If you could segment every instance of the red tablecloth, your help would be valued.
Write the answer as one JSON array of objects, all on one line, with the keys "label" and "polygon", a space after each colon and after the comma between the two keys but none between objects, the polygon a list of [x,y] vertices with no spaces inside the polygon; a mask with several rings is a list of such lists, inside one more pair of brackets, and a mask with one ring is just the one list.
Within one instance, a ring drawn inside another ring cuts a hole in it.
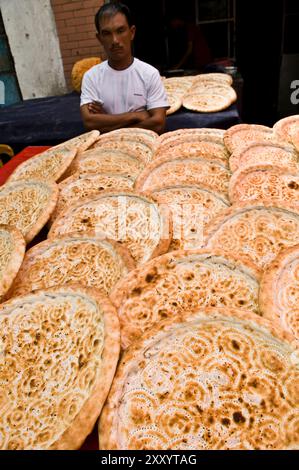
[{"label": "red tablecloth", "polygon": [[[27,160],[33,156],[38,154],[49,148],[49,146],[31,146],[27,147],[14,157],[7,163],[2,167],[0,169],[0,185],[3,185],[14,170],[19,164]],[[80,450],[98,450],[98,445],[97,424],[92,433],[89,435]]]}]

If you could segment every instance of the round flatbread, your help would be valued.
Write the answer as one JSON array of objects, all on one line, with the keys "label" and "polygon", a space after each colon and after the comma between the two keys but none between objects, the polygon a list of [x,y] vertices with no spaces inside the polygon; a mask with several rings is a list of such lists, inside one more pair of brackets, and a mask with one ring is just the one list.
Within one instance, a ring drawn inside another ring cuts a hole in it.
[{"label": "round flatbread", "polygon": [[295,212],[294,208],[291,208],[286,204],[282,202],[253,201],[251,205],[247,202],[234,205],[224,213],[213,220],[206,230],[205,237],[205,247],[208,249],[231,250],[248,257],[261,269],[266,269],[281,250],[299,243],[299,212]]},{"label": "round flatbread", "polygon": [[241,147],[241,149],[234,152],[229,159],[229,166],[232,172],[235,172],[239,168],[243,168],[250,165],[257,164],[263,165],[264,164],[271,164],[277,166],[289,166],[290,170],[295,171],[299,171],[299,161],[298,156],[294,150],[289,147],[277,144],[259,142],[250,144],[246,147]]},{"label": "round flatbread", "polygon": [[276,136],[271,128],[262,125],[246,124],[238,124],[233,126],[227,130],[224,136],[224,142],[226,146],[230,153],[238,151],[239,152],[253,143],[262,142],[280,144],[284,144]]},{"label": "round flatbread", "polygon": [[21,180],[3,185],[0,189],[0,224],[4,224],[17,227],[16,228],[21,232],[27,244],[35,237],[48,221],[55,208],[58,198],[58,186],[53,182],[48,182],[29,180]]},{"label": "round flatbread", "polygon": [[266,165],[254,165],[247,167],[242,167],[233,174],[229,184],[229,197],[232,204],[245,201],[252,201],[257,199],[262,200],[280,200],[286,202],[291,207],[293,204],[299,211],[299,170],[297,174],[292,174],[287,167],[276,167],[270,164]]},{"label": "round flatbread", "polygon": [[128,135],[123,135],[119,134],[109,138],[107,134],[100,138],[95,145],[94,148],[105,149],[112,149],[119,150],[139,159],[145,164],[151,161],[153,154],[155,150],[155,146],[153,142],[147,143],[143,138],[137,137],[131,137]]},{"label": "round flatbread", "polygon": [[210,93],[216,93],[217,95],[221,95],[227,97],[232,102],[236,101],[237,97],[235,90],[230,86],[225,84],[215,83],[216,82],[211,83],[207,81],[202,81],[192,86],[188,92],[188,95],[198,95]]},{"label": "round flatbread", "polygon": [[88,234],[82,233],[69,235],[53,240],[48,240],[36,245],[27,252],[20,270],[9,293],[10,298],[21,295],[37,290],[50,288],[54,286],[75,283],[79,283],[83,286],[92,287],[102,290],[105,294],[109,294],[114,285],[131,270],[136,266],[127,249],[116,242],[104,240],[92,233]]},{"label": "round flatbread", "polygon": [[298,448],[299,442],[297,427],[298,419],[298,351],[292,342],[292,338],[270,322],[253,314],[228,308],[224,309],[207,309],[191,315],[188,311],[178,324],[172,321],[167,321],[144,334],[138,343],[125,352],[120,363],[99,424],[100,449],[157,450],[265,450]]},{"label": "round flatbread", "polygon": [[125,176],[112,174],[92,174],[80,175],[79,173],[75,173],[74,175],[68,178],[59,184],[59,198],[55,209],[51,217],[51,224],[65,208],[74,205],[80,200],[93,198],[106,190],[128,190],[133,189],[134,179]]},{"label": "round flatbread", "polygon": [[99,139],[100,133],[98,130],[93,130],[82,134],[62,143],[55,147],[59,147],[64,146],[70,148],[75,148],[79,154],[87,150]]},{"label": "round flatbread", "polygon": [[48,234],[49,238],[54,238],[68,233],[77,232],[83,232],[94,230],[96,234],[104,235],[109,239],[119,241],[127,246],[137,264],[141,264],[156,256],[167,251],[171,240],[170,227],[170,223],[166,208],[160,209],[155,201],[147,197],[132,192],[125,191],[121,192],[104,192],[100,195],[88,201],[84,201],[64,211],[59,218],[55,220]]},{"label": "round flatbread", "polygon": [[211,142],[208,137],[192,135],[189,135],[169,141],[157,148],[156,152],[154,155],[153,160],[160,158],[165,158],[174,159],[178,157],[200,157],[209,160],[217,161],[222,164],[228,167],[228,159],[229,155],[226,150],[223,144],[220,144],[215,142]]},{"label": "round flatbread", "polygon": [[204,137],[208,141],[213,142],[224,145],[223,138],[225,131],[220,129],[206,128],[187,128],[185,129],[180,129],[162,134],[158,139],[158,147],[170,142],[178,138],[182,138],[192,136]]},{"label": "round flatbread", "polygon": [[99,174],[104,173],[109,173],[118,174],[135,179],[143,169],[145,165],[140,159],[120,150],[108,149],[92,149],[82,154],[77,158],[75,160],[72,169],[71,174],[78,172],[82,175],[95,173]]},{"label": "round flatbread", "polygon": [[262,278],[259,299],[260,306],[263,315],[273,321],[278,321],[281,327],[295,336],[299,340],[299,248],[299,244],[281,252],[270,265],[268,269],[264,274]]},{"label": "round flatbread", "polygon": [[200,74],[194,77],[193,84],[194,85],[203,82],[207,81],[210,82],[216,82],[224,83],[232,86],[233,80],[231,76],[231,75],[223,73],[206,73],[204,74]]},{"label": "round flatbread", "polygon": [[197,249],[202,246],[203,240],[203,231],[206,225],[216,216],[229,207],[229,202],[221,196],[205,188],[196,186],[176,186],[160,189],[149,194],[161,205],[168,207],[172,215],[172,240],[168,251]]},{"label": "round flatbread", "polygon": [[61,147],[54,147],[40,154],[34,156],[17,166],[17,167],[10,176],[7,181],[8,183],[19,180],[39,180],[47,182],[51,180],[57,182],[65,173],[70,166],[76,155],[77,151],[75,148]]},{"label": "round flatbread", "polygon": [[110,138],[110,137],[119,136],[119,135],[123,136],[134,137],[139,136],[143,139],[147,139],[153,142],[158,138],[158,134],[152,130],[134,127],[135,128],[130,128],[126,127],[128,128],[123,128],[108,132],[101,136],[102,137],[106,136]]},{"label": "round flatbread", "polygon": [[299,130],[296,126],[296,130],[293,132],[292,132],[291,136],[292,140],[292,143],[296,150],[298,154],[299,152]]},{"label": "round flatbread", "polygon": [[199,157],[193,158],[177,158],[171,161],[167,157],[157,159],[148,165],[144,171],[140,174],[135,183],[135,189],[141,191],[150,191],[170,186],[183,185],[203,185],[215,192],[223,194],[227,197],[228,185],[231,174],[226,167],[217,162],[205,160]]},{"label": "round flatbread", "polygon": [[299,114],[295,115],[289,116],[278,121],[274,124],[273,129],[274,133],[281,139],[286,141],[292,143],[292,136],[293,132],[297,129],[299,130]]},{"label": "round flatbread", "polygon": [[182,316],[188,311],[193,311],[203,307],[232,307],[259,312],[258,299],[259,278],[260,274],[252,265],[233,254],[217,251],[204,251],[182,251],[174,252],[160,257],[131,272],[124,280],[119,282],[112,291],[111,298],[118,310],[121,328],[121,344],[124,349],[137,340],[144,331],[152,328],[154,324],[166,319],[170,319],[177,315]]},{"label": "round flatbread", "polygon": [[44,450],[48,449],[67,450],[79,448],[93,428],[105,401],[114,375],[119,355],[119,325],[117,315],[108,298],[90,289],[78,287],[65,286],[36,293],[10,300],[0,306],[1,347],[5,354],[1,354],[0,383],[1,410],[0,419],[1,438],[0,448],[10,450]]},{"label": "round flatbread", "polygon": [[21,232],[14,227],[5,225],[0,225],[0,303],[2,300],[4,295],[9,289],[18,272],[23,260],[25,252],[26,244]]},{"label": "round flatbread", "polygon": [[181,108],[182,104],[182,98],[180,94],[167,91],[167,97],[168,103],[170,107],[166,110],[166,114],[167,116],[173,114]]},{"label": "round flatbread", "polygon": [[218,112],[228,108],[237,98],[236,95],[233,101],[231,97],[223,95],[214,91],[209,92],[207,89],[207,91],[200,93],[199,92],[192,94],[185,95],[183,99],[183,106],[187,109],[198,112],[205,113],[214,112]]}]

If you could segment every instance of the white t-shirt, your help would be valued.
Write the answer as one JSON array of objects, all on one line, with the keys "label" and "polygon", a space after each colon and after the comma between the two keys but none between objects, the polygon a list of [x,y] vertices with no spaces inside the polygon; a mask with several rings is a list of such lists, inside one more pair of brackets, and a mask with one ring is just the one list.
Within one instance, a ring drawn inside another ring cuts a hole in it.
[{"label": "white t-shirt", "polygon": [[107,60],[93,67],[85,73],[82,83],[81,100],[81,106],[95,101],[101,103],[105,111],[110,114],[118,114],[128,112],[147,110],[163,107],[168,107],[167,96],[158,71],[152,66],[138,59],[134,58],[133,63],[126,69],[118,71],[110,67]]}]

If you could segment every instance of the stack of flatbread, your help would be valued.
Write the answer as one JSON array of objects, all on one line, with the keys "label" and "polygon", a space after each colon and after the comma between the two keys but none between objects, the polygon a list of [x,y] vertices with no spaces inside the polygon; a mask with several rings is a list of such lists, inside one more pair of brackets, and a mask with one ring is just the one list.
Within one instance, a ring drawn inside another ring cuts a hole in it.
[{"label": "stack of flatbread", "polygon": [[265,126],[244,124],[234,126],[225,132],[224,141],[227,148],[231,154],[229,158],[229,166],[233,174],[229,186],[229,195],[231,203],[247,202],[258,199],[272,201],[279,200],[298,207],[298,196],[299,156],[295,146],[291,142],[291,134],[295,140],[296,129],[299,133],[299,119],[291,117],[278,122],[272,129]]},{"label": "stack of flatbread", "polygon": [[[271,129],[264,126],[242,124],[225,131],[218,129],[181,129],[158,136],[153,132],[141,129],[122,129],[102,135],[92,132],[63,143],[20,166],[0,192],[0,449],[74,449],[81,446],[99,417],[99,440],[101,449],[156,449],[160,450],[225,449],[298,449],[299,309],[299,183],[298,158],[299,120],[294,116],[280,121]],[[191,87],[204,95],[229,94],[230,78],[211,74],[178,82],[168,78],[168,90],[180,89],[181,96]],[[26,246],[47,223],[51,224],[47,239],[25,250]]]},{"label": "stack of flatbread", "polygon": [[201,247],[203,242],[203,230],[207,223],[229,206],[228,195],[228,187],[231,174],[228,167],[229,153],[224,144],[223,136],[225,131],[218,129],[180,129],[176,131],[166,133],[159,137],[151,164],[149,163],[135,181],[135,189],[153,197],[161,206],[169,208],[172,216],[172,240],[169,251],[176,249],[196,249]]},{"label": "stack of flatbread", "polygon": [[190,88],[183,98],[183,106],[190,110],[204,113],[211,112],[218,112],[227,108],[237,100],[237,95],[232,85],[232,78],[230,75],[219,73],[212,73],[210,74],[204,74],[196,76]]},{"label": "stack of flatbread", "polygon": [[167,112],[167,115],[172,114],[178,110],[182,105],[187,109],[194,111],[206,113],[207,112],[216,112],[221,111],[227,108],[236,101],[237,97],[236,93],[232,86],[232,76],[222,73],[212,73],[208,74],[202,74],[190,77],[174,77],[162,80],[166,91],[170,107]]},{"label": "stack of flatbread", "polygon": [[181,108],[184,95],[187,93],[193,83],[194,77],[189,77],[174,77],[163,80],[163,84],[166,91],[168,101],[170,108],[168,109],[166,114],[169,115],[174,113]]}]

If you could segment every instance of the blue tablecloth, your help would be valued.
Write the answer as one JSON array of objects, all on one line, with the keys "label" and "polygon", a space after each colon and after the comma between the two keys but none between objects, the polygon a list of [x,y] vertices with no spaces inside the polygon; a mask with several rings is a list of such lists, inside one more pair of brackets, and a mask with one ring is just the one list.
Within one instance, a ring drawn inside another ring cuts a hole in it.
[{"label": "blue tablecloth", "polygon": [[[75,92],[60,96],[28,100],[26,100],[21,103],[2,108],[0,108],[0,143],[12,146],[45,145],[54,145],[85,132],[82,122],[79,109],[79,95]],[[181,128],[208,127],[212,127],[226,129],[241,122],[240,118],[236,105],[233,105],[227,110],[215,113],[201,113],[189,112],[183,109],[170,116],[167,117],[166,127],[168,131]]]}]

